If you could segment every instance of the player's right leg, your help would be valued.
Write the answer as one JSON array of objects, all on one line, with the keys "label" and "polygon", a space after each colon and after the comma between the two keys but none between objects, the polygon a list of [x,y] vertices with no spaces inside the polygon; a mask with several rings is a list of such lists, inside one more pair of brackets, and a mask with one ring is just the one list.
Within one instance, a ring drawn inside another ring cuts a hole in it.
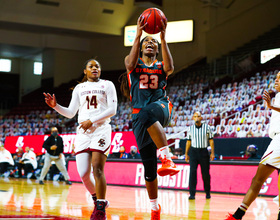
[{"label": "player's right leg", "polygon": [[96,193],[95,186],[95,181],[91,171],[92,171],[91,165],[92,155],[91,157],[91,152],[81,152],[83,153],[78,153],[76,156],[76,163],[78,172],[84,185],[91,195],[93,195]]},{"label": "player's right leg", "polygon": [[138,119],[142,125],[147,131],[150,137],[160,151],[162,160],[162,167],[158,169],[158,174],[161,176],[169,175],[173,175],[177,174],[180,170],[176,166],[171,159],[170,152],[169,154],[169,149],[165,132],[163,128],[164,125],[167,124],[170,114],[167,102],[160,102],[158,103],[152,103],[147,106],[141,110],[138,114]]}]

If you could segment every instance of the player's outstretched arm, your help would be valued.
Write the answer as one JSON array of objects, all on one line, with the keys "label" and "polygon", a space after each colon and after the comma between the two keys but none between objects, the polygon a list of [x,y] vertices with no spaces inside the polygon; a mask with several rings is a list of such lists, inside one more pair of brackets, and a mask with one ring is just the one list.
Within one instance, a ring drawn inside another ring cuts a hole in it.
[{"label": "player's outstretched arm", "polygon": [[125,57],[125,64],[127,72],[129,72],[135,68],[137,64],[138,59],[140,50],[140,39],[142,35],[142,32],[144,28],[147,24],[144,23],[144,17],[140,16],[138,19],[137,23],[137,27],[136,36],[134,40],[134,42],[130,52],[128,56]]},{"label": "player's outstretched arm", "polygon": [[73,118],[76,114],[78,110],[79,106],[79,99],[76,88],[75,88],[73,92],[72,97],[70,103],[68,107],[64,107],[58,104],[56,100],[55,95],[52,96],[48,93],[43,93],[45,97],[45,101],[49,106],[55,110],[60,114],[68,118]]},{"label": "player's outstretched arm", "polygon": [[162,26],[161,32],[160,35],[161,40],[162,56],[164,64],[163,68],[165,72],[166,72],[168,76],[172,74],[174,70],[174,68],[173,59],[166,41],[165,38],[167,24],[167,20],[161,20]]}]

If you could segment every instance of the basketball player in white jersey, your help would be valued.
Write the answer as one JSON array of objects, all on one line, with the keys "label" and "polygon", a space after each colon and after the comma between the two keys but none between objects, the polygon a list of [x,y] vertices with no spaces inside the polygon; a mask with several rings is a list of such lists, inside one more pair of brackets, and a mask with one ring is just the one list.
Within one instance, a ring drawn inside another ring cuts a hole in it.
[{"label": "basketball player in white jersey", "polygon": [[[275,81],[275,88],[278,92],[275,97],[275,101],[273,105],[272,105],[270,96],[268,92],[264,90],[263,98],[265,101],[268,108],[272,109],[272,113],[270,121],[269,135],[272,140],[270,144],[262,157],[256,174],[252,180],[252,183],[241,204],[234,214],[229,214],[225,220],[241,220],[244,215],[251,204],[257,197],[261,188],[263,184],[275,169],[279,170],[280,168],[280,118],[280,70],[277,74]],[[279,174],[278,183],[278,189],[280,186],[280,176]],[[278,220],[280,220],[280,213],[278,210]]]},{"label": "basketball player in white jersey", "polygon": [[79,174],[85,186],[92,196],[95,204],[95,207],[90,219],[106,220],[105,208],[108,207],[109,203],[105,198],[106,192],[106,180],[104,174],[104,166],[110,149],[111,139],[111,131],[110,118],[116,114],[117,108],[117,96],[115,86],[111,81],[100,79],[101,71],[101,67],[98,61],[94,59],[91,59],[86,62],[84,69],[84,73],[85,75],[81,83],[75,87],[72,94],[72,98],[68,107],[64,107],[58,104],[54,94],[52,95],[44,93],[45,97],[45,102],[59,113],[68,118],[73,118],[79,109],[78,120],[77,135],[75,141],[75,148],[77,168]]}]

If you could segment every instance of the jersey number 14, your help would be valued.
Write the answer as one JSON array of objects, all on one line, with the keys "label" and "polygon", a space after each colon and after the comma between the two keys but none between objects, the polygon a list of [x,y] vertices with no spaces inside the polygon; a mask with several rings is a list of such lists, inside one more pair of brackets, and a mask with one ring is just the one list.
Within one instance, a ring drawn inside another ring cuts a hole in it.
[{"label": "jersey number 14", "polygon": [[90,107],[90,106],[94,106],[94,108],[97,108],[97,104],[98,105],[96,96],[95,95],[90,98],[89,96],[86,96],[87,105],[87,109],[91,108]]}]

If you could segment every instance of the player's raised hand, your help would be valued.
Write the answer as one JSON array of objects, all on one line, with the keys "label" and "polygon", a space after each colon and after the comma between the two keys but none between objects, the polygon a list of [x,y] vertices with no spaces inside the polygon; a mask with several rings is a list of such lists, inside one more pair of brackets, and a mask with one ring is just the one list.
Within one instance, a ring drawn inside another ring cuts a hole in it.
[{"label": "player's raised hand", "polygon": [[167,24],[167,20],[165,19],[161,19],[161,27],[162,28],[158,27],[160,30],[161,31],[160,36],[161,39],[165,39],[166,30]]},{"label": "player's raised hand", "polygon": [[48,93],[43,93],[45,97],[45,100],[46,104],[52,108],[54,108],[57,104],[56,99],[54,94],[52,95]]},{"label": "player's raised hand", "polygon": [[137,35],[141,36],[142,34],[142,32],[144,28],[147,24],[148,23],[144,23],[144,16],[140,16],[137,21],[137,31],[136,35]]},{"label": "player's raised hand", "polygon": [[263,94],[263,98],[266,103],[267,107],[270,108],[271,108],[271,98],[268,92],[265,90]]}]

